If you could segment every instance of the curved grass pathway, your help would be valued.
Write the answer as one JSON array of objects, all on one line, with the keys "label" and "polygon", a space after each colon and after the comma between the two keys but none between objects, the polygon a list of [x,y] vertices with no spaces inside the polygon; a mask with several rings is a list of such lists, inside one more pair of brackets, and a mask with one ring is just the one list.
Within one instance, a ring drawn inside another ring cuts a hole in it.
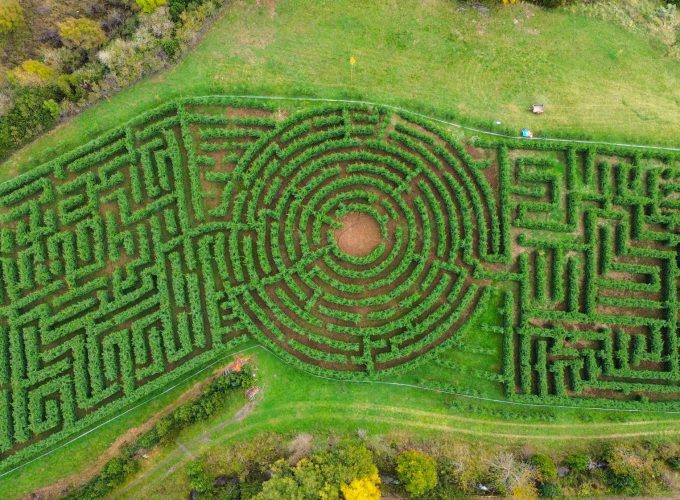
[{"label": "curved grass pathway", "polygon": [[460,440],[512,445],[529,444],[536,449],[579,449],[596,440],[639,438],[670,439],[678,436],[680,429],[677,419],[652,415],[638,422],[619,422],[597,418],[593,422],[563,421],[552,423],[536,421],[518,422],[498,418],[460,414],[446,408],[452,397],[411,388],[360,384],[314,379],[282,363],[267,351],[257,349],[254,353],[262,392],[251,411],[243,420],[234,418],[235,406],[230,407],[231,414],[222,416],[180,434],[176,442],[153,453],[148,461],[142,463],[142,470],[116,492],[112,498],[174,498],[172,491],[180,491],[185,477],[183,467],[197,456],[206,453],[217,453],[226,446],[268,431],[282,432],[292,435],[301,432],[317,434],[338,433],[354,434],[362,428],[372,435],[405,431],[422,437],[446,435]]}]

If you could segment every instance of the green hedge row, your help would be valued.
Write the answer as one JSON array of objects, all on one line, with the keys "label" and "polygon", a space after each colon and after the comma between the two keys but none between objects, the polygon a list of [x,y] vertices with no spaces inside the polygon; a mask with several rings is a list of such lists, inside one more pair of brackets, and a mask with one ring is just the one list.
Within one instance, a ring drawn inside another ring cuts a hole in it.
[{"label": "green hedge row", "polygon": [[[477,155],[438,124],[420,116],[368,105],[314,104],[279,120],[276,101],[202,97],[169,103],[64,156],[0,186],[0,449],[5,469],[145,397],[252,337],[287,361],[313,374],[354,379],[411,371],[457,343],[456,332],[488,307],[493,284],[505,285],[503,372],[491,381],[504,384],[508,397],[543,403],[568,403],[613,391],[623,396],[607,405],[670,406],[680,378],[676,351],[678,211],[678,155],[670,152],[539,141],[476,142]],[[364,255],[354,254],[338,241],[344,218],[355,213],[374,220],[380,242]],[[441,370],[456,370],[440,362]]]}]

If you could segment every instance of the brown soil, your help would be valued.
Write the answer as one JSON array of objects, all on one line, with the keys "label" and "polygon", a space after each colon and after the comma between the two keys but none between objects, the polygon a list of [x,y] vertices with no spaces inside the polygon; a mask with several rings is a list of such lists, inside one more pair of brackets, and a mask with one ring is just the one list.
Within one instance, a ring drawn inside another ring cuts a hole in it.
[{"label": "brown soil", "polygon": [[382,239],[379,225],[375,219],[367,214],[357,212],[353,212],[344,216],[341,222],[342,226],[335,233],[335,238],[339,248],[344,252],[350,255],[360,257],[368,255],[378,246]]}]

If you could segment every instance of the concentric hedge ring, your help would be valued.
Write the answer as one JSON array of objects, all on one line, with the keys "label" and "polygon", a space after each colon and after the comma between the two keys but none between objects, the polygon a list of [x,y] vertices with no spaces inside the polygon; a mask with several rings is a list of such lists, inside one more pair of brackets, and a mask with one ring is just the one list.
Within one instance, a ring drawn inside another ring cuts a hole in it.
[{"label": "concentric hedge ring", "polygon": [[[473,283],[471,274],[479,244],[477,230],[484,229],[475,182],[467,168],[446,147],[402,119],[395,125],[395,120],[367,109],[326,108],[296,116],[257,142],[241,160],[233,177],[240,190],[232,213],[236,228],[230,238],[231,263],[242,270],[245,286],[240,299],[242,321],[256,338],[283,354],[331,371],[374,371],[392,368],[417,358],[450,339],[478,303],[481,289]],[[378,224],[382,241],[366,256],[353,256],[339,248],[335,234],[344,216],[358,212],[372,217]]]}]

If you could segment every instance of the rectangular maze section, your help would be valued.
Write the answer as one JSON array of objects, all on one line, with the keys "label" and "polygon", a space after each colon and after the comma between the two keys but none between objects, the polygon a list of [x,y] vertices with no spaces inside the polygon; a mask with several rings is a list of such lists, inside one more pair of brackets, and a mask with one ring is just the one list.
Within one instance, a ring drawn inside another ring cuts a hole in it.
[{"label": "rectangular maze section", "polygon": [[[171,382],[245,337],[227,316],[207,314],[220,308],[209,305],[227,301],[224,292],[218,301],[214,289],[206,298],[206,288],[198,285],[213,266],[200,250],[196,221],[204,217],[204,189],[219,179],[226,160],[219,164],[205,155],[203,149],[241,151],[263,127],[253,127],[224,146],[211,138],[229,136],[223,132],[250,112],[245,108],[237,118],[230,115],[230,108],[218,101],[219,109],[204,109],[172,104],[159,109],[71,153],[0,186],[0,456],[5,467],[25,450],[37,451]],[[200,129],[212,123],[209,134]],[[218,189],[205,189],[215,197]]]},{"label": "rectangular maze section", "polygon": [[513,293],[507,305],[505,368],[511,394],[527,399],[546,402],[601,399],[610,402],[634,401],[675,402],[680,399],[680,374],[678,364],[678,269],[680,164],[674,154],[569,146],[555,148],[544,144],[500,146],[495,154],[504,178],[505,229],[512,237]]}]

